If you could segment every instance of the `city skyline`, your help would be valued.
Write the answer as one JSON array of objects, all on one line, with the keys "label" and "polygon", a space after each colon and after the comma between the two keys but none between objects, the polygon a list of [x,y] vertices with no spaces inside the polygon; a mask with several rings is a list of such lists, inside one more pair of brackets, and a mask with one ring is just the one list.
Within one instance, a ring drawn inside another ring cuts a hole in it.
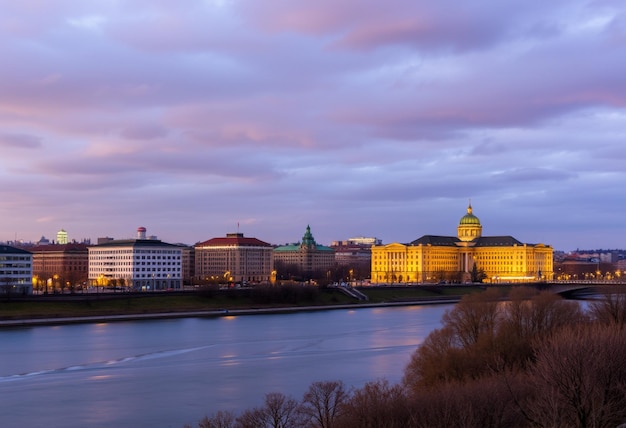
[{"label": "city skyline", "polygon": [[547,244],[558,250],[626,248],[624,241],[626,102],[626,5],[616,1],[559,0],[545,4],[489,1],[463,5],[450,1],[306,1],[198,0],[181,4],[169,2],[83,2],[76,0],[19,3],[0,0],[0,52],[5,59],[0,70],[0,241],[54,239],[57,231],[65,228],[71,239],[130,238],[140,225],[163,241],[192,243],[238,231],[276,245],[299,240],[308,224],[320,244],[356,236],[374,236],[386,242],[409,242],[425,234],[453,235],[470,199],[486,235],[511,235],[523,242]]}]

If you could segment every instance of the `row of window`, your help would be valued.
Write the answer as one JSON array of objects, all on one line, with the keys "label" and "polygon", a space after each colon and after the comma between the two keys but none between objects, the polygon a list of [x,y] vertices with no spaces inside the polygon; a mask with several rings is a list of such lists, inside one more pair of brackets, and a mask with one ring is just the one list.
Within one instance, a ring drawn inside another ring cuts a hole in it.
[{"label": "row of window", "polygon": [[100,254],[130,254],[134,253],[145,254],[180,254],[182,250],[178,249],[149,249],[151,250],[143,249],[118,249],[116,250],[108,249],[89,248],[89,254],[99,253]]},{"label": "row of window", "polygon": [[89,264],[92,266],[173,266],[177,266],[181,264],[175,261],[173,262],[167,262],[159,260],[155,262],[118,262],[110,260],[98,261],[100,262],[93,261]]},{"label": "row of window", "polygon": [[0,281],[2,281],[2,277],[10,275],[26,275],[30,276],[30,269],[26,270],[2,270],[4,269],[0,270]]},{"label": "row of window", "polygon": [[149,268],[120,268],[119,266],[105,267],[92,267],[88,272],[93,273],[103,271],[131,272],[166,272],[177,273],[181,271],[180,267],[168,268],[155,268],[157,267]]},{"label": "row of window", "polygon": [[0,256],[0,261],[31,261],[33,257],[29,256],[10,256],[2,255],[4,256]]},{"label": "row of window", "polygon": [[135,261],[142,260],[179,260],[182,258],[179,256],[168,256],[160,255],[154,256],[156,255],[150,256],[117,256],[103,255],[101,256],[96,255],[89,257],[89,260],[137,260]]}]

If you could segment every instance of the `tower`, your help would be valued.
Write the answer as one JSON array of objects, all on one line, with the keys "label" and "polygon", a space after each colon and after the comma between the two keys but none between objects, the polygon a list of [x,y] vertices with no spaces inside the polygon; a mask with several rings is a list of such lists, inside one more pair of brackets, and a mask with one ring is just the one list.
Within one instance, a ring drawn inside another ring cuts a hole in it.
[{"label": "tower", "polygon": [[482,226],[479,219],[472,213],[472,207],[470,202],[467,209],[467,214],[463,216],[460,220],[457,230],[457,235],[460,240],[466,242],[471,241],[482,236]]},{"label": "tower", "polygon": [[68,233],[63,229],[62,229],[57,232],[57,244],[63,244],[63,245],[68,243]]}]

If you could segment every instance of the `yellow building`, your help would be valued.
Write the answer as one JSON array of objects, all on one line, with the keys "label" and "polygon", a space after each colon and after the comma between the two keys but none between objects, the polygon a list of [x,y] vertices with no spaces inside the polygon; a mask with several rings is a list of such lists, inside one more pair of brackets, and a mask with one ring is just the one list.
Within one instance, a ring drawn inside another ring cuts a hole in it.
[{"label": "yellow building", "polygon": [[456,237],[425,235],[408,244],[394,243],[372,247],[372,284],[394,284],[448,282],[456,283],[476,280],[481,275],[485,282],[523,282],[552,279],[553,273],[553,250],[551,246],[540,244],[525,244],[510,236],[482,236],[482,226],[478,218],[474,215],[470,204],[467,209],[467,214],[462,217],[458,225]]}]

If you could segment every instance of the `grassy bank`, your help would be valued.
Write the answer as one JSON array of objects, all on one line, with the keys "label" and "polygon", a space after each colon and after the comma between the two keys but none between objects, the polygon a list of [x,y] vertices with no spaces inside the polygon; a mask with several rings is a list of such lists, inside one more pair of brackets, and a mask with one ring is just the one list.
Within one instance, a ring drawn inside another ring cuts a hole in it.
[{"label": "grassy bank", "polygon": [[39,296],[23,299],[0,300],[0,320],[119,315],[182,312],[211,311],[212,310],[310,306],[357,305],[365,303],[396,303],[417,301],[434,298],[460,296],[469,293],[483,291],[480,287],[462,287],[444,286],[442,287],[373,287],[360,289],[370,299],[366,302],[360,302],[344,294],[338,289],[319,290],[315,288],[294,287],[277,290],[204,290],[195,292],[173,293],[160,293],[100,294]]},{"label": "grassy bank", "polygon": [[441,286],[404,287],[373,287],[361,289],[361,291],[369,297],[370,303],[382,303],[410,301],[428,299],[434,299],[446,297],[461,297],[464,295],[484,291],[483,287],[475,286],[464,286],[445,285]]}]

